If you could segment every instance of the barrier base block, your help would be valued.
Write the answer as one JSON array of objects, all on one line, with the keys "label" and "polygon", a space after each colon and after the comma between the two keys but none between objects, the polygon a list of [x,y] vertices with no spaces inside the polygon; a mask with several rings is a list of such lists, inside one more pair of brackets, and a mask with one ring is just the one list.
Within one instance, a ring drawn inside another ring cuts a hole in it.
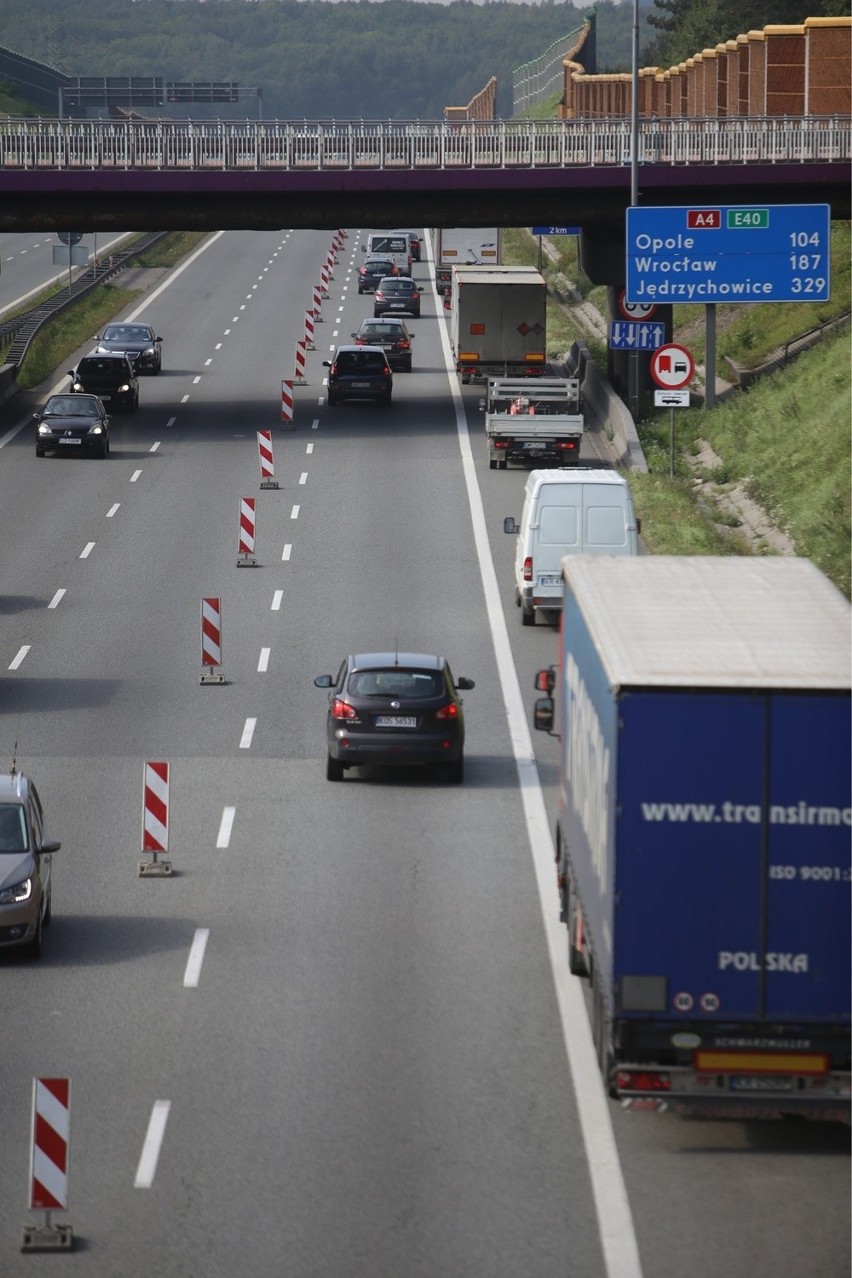
[{"label": "barrier base block", "polygon": [[278,489],[279,487],[278,481],[268,479],[260,481],[260,489]]},{"label": "barrier base block", "polygon": [[48,1226],[32,1224],[24,1225],[21,1251],[25,1252],[48,1251],[70,1251],[73,1247],[73,1230],[71,1226],[62,1224]]},{"label": "barrier base block", "polygon": [[154,861],[146,861],[140,860],[138,863],[138,877],[172,877],[172,862],[160,860]]},{"label": "barrier base block", "polygon": [[236,561],[236,566],[257,566],[257,559],[247,553],[243,553]]},{"label": "barrier base block", "polygon": [[211,684],[224,685],[226,680],[222,671],[206,670],[202,672],[199,680],[200,684]]}]

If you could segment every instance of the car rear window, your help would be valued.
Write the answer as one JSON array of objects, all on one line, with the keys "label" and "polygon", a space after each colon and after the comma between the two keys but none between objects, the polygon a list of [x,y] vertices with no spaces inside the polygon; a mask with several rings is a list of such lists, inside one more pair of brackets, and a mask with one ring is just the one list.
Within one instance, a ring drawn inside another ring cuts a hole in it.
[{"label": "car rear window", "polygon": [[101,358],[87,358],[80,361],[78,368],[78,372],[83,374],[100,373],[118,374],[126,367],[120,359]]},{"label": "car rear window", "polygon": [[401,700],[432,698],[442,695],[444,689],[442,673],[437,671],[402,669],[395,667],[389,669],[354,672],[349,679],[349,692],[354,696],[390,696]]},{"label": "car rear window", "polygon": [[383,352],[375,350],[365,350],[354,352],[344,352],[339,355],[336,362],[338,372],[379,372],[385,367],[385,358]]}]

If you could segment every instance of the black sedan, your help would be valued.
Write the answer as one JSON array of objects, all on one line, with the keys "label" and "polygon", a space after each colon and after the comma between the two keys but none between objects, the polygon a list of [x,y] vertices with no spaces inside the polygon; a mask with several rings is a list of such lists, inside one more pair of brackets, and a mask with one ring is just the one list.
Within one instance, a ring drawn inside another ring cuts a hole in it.
[{"label": "black sedan", "polygon": [[132,365],[126,355],[117,353],[97,355],[91,354],[80,360],[75,370],[68,370],[72,381],[71,392],[98,396],[103,402],[132,412],[138,408],[139,396],[139,383]]},{"label": "black sedan", "polygon": [[399,277],[401,278],[387,278],[380,280],[374,294],[374,316],[379,317],[388,313],[406,312],[416,317],[420,317],[421,303],[421,292],[411,278]]},{"label": "black sedan", "polygon": [[396,265],[390,258],[368,257],[358,269],[358,293],[373,292],[382,278],[398,275],[398,269]]},{"label": "black sedan", "polygon": [[419,653],[391,652],[349,655],[342,663],[335,679],[330,673],[314,678],[315,686],[329,689],[327,779],[341,781],[347,768],[360,765],[441,764],[451,782],[461,783],[464,775],[464,717],[458,690],[473,689],[474,681],[463,677],[454,680],[445,657]]},{"label": "black sedan", "polygon": [[364,319],[357,331],[352,333],[353,339],[357,345],[379,346],[383,349],[392,368],[411,373],[412,369],[412,345],[413,335],[402,319],[389,317],[377,319]]},{"label": "black sedan", "polygon": [[94,395],[78,394],[61,394],[50,397],[44,407],[33,415],[36,426],[36,457],[43,457],[47,451],[69,454],[89,453],[104,459],[109,455],[109,435],[110,419],[100,399]]},{"label": "black sedan", "polygon": [[111,323],[104,328],[103,334],[94,336],[98,344],[95,349],[95,354],[120,353],[127,355],[137,373],[159,374],[162,366],[162,337],[156,335],[154,328],[147,324],[127,323]]},{"label": "black sedan", "polygon": [[384,351],[378,347],[351,345],[344,345],[337,348],[331,361],[323,361],[323,366],[328,368],[327,383],[327,404],[334,407],[341,399],[373,399],[386,406],[392,405],[393,373]]}]

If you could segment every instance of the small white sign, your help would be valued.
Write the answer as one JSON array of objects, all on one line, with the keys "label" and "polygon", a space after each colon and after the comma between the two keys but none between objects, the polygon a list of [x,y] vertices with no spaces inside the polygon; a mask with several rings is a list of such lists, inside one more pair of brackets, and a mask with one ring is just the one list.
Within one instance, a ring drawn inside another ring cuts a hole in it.
[{"label": "small white sign", "polygon": [[655,389],[654,396],[655,407],[690,407],[690,394],[689,390],[671,390]]}]

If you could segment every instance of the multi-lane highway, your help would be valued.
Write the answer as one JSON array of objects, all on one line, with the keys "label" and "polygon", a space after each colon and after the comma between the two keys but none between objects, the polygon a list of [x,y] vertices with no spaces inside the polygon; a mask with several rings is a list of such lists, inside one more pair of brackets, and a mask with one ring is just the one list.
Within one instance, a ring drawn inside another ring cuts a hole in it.
[{"label": "multi-lane highway", "polygon": [[[0,319],[9,312],[25,305],[48,284],[67,280],[68,268],[55,265],[53,261],[53,248],[60,243],[55,233],[6,233],[0,241]],[[101,259],[124,241],[127,233],[112,233],[98,237],[87,236],[84,244],[91,257],[96,254]],[[78,268],[73,267],[74,275],[79,273]]]},{"label": "multi-lane highway", "polygon": [[[16,760],[42,790],[49,836],[63,840],[54,862],[54,915],[40,963],[0,955],[0,1275],[33,1278],[58,1269],[91,1278],[243,1275],[248,1278],[707,1278],[833,1278],[850,1270],[848,1132],[831,1126],[702,1123],[622,1112],[603,1096],[593,1062],[581,984],[568,975],[550,864],[557,743],[528,730],[534,671],[555,657],[554,629],[520,627],[503,515],[520,515],[523,473],[489,471],[475,391],[448,374],[445,324],[426,260],[414,272],[427,285],[410,374],[396,374],[392,411],[368,404],[325,405],[321,360],[373,310],[355,286],[361,234],[349,232],[307,359],[307,384],[295,386],[294,431],[280,429],[280,394],[330,242],[328,231],[217,235],[132,310],[164,336],[162,376],[142,379],[138,414],[114,417],[110,459],[35,458],[29,400],[14,399],[0,415],[0,768]],[[325,695],[311,683],[352,651],[396,646],[446,653],[456,675],[468,675],[466,781],[455,787],[428,773],[351,773],[338,785],[325,781]],[[70,1220],[78,1245],[64,1258],[19,1252],[27,1203],[31,1081],[44,1074],[72,1079]],[[138,878],[144,760],[171,762],[170,880]],[[225,686],[201,686],[200,601],[221,596]],[[257,567],[237,567],[239,500],[257,496]],[[255,431],[273,428],[278,490],[260,490]],[[602,440],[587,439],[584,460],[606,459]]]}]

